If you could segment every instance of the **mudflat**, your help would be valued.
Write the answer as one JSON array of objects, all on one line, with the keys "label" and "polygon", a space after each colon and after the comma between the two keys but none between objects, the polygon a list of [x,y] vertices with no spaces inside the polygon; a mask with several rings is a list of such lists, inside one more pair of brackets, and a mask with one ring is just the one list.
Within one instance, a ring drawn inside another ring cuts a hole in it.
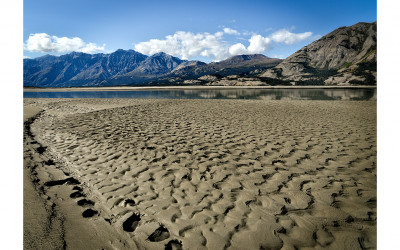
[{"label": "mudflat", "polygon": [[[32,115],[25,122],[24,167],[32,186],[24,191],[42,208],[42,214],[50,226],[34,229],[40,221],[34,216],[24,218],[24,249],[34,249],[38,246],[61,246],[68,249],[250,249],[355,249],[376,248],[376,101],[192,100],[117,99],[24,99],[24,111]],[[40,235],[52,233],[54,237],[43,238],[39,243],[29,236],[34,232]],[[25,202],[24,213],[33,213]]]}]

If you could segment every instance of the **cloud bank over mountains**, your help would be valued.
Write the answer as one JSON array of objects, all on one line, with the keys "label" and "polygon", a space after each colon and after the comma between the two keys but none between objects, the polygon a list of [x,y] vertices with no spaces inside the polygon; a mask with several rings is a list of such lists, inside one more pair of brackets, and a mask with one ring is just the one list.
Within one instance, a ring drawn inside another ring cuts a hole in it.
[{"label": "cloud bank over mountains", "polygon": [[[215,61],[220,61],[232,56],[244,54],[252,54],[268,52],[273,48],[274,44],[284,44],[289,45],[297,43],[312,37],[313,32],[293,33],[286,29],[279,30],[265,37],[259,34],[254,34],[243,33],[231,28],[226,27],[221,31],[214,33],[202,32],[204,33],[195,33],[184,31],[177,31],[175,34],[166,36],[164,39],[152,39],[134,45],[134,49],[142,54],[151,55],[159,52],[163,52],[180,58],[184,60],[189,60],[200,56],[209,58]],[[81,38],[77,37],[72,38],[64,37],[51,36],[45,33],[36,33],[30,35],[24,46],[26,51],[35,52],[67,52],[76,51],[90,53],[105,51],[105,43],[101,46],[91,43],[84,42]],[[226,39],[227,36],[231,42],[234,38],[249,41],[247,46],[241,42],[233,44]]]},{"label": "cloud bank over mountains", "polygon": [[283,43],[287,45],[298,43],[311,37],[313,32],[293,33],[286,29],[282,29],[271,34],[270,36],[264,37],[258,34],[252,34],[248,40],[249,44],[247,47],[242,43],[238,43],[231,45],[224,39],[224,35],[233,35],[240,36],[242,33],[230,28],[224,28],[222,32],[217,32],[213,34],[207,33],[208,32],[195,34],[191,32],[177,31],[175,34],[166,36],[165,39],[151,39],[148,41],[139,43],[134,46],[135,50],[146,55],[151,55],[160,52],[164,52],[181,58],[187,60],[197,56],[203,56],[212,58],[217,61],[223,60],[234,55],[247,54],[253,54],[267,52],[272,49],[274,43]]}]

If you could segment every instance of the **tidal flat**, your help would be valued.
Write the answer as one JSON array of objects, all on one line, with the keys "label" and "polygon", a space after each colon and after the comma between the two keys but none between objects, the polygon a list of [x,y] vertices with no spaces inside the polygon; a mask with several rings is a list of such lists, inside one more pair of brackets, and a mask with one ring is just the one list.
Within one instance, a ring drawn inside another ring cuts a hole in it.
[{"label": "tidal flat", "polygon": [[109,99],[36,99],[24,98],[24,249],[52,248],[81,249],[319,249],[376,249],[377,184],[376,101],[240,100],[227,100]]}]

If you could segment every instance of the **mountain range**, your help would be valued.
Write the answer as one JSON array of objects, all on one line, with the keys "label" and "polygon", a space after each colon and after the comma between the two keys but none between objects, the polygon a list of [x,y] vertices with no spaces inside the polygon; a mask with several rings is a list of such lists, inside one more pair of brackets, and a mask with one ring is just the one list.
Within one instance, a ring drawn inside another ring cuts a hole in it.
[{"label": "mountain range", "polygon": [[60,56],[54,56],[48,55],[33,59],[24,59],[24,86],[39,87],[64,87],[87,86],[141,85],[167,81],[173,83],[199,77],[208,74],[217,74],[225,76],[237,73],[245,74],[258,69],[263,70],[275,66],[283,60],[280,59],[270,58],[260,54],[250,55],[235,56],[223,61],[208,64],[198,61],[188,61],[177,58],[162,52],[155,54],[151,56],[147,56],[133,50],[124,50],[120,49],[110,54],[88,54],[76,52]]},{"label": "mountain range", "polygon": [[182,60],[162,52],[150,56],[144,55],[133,50],[118,50],[109,54],[87,54],[79,52],[74,52],[60,56],[47,55],[33,59],[24,59],[23,63],[24,71],[24,87],[68,87],[97,86],[148,85],[354,85],[376,85],[376,37],[377,23],[373,23],[358,23],[352,26],[339,28],[304,47],[284,60],[265,56],[260,54],[235,56],[219,62],[214,62],[207,64],[203,62]]}]

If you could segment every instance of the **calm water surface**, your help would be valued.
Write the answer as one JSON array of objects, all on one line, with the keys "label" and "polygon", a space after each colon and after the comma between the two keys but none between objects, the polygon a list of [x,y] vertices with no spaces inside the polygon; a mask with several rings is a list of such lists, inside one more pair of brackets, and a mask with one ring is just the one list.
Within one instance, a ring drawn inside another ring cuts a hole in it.
[{"label": "calm water surface", "polygon": [[164,99],[253,99],[276,100],[377,100],[376,88],[365,88],[361,89],[216,89],[168,90],[137,90],[129,91],[125,90],[113,91],[71,91],[49,92],[34,92],[24,91],[24,98],[131,98]]}]

